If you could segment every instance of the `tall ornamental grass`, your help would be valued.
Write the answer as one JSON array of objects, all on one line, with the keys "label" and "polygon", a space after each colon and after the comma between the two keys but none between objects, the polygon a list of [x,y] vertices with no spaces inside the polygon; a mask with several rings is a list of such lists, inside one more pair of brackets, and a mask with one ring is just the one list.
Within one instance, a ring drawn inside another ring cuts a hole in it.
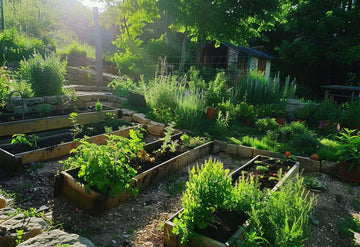
[{"label": "tall ornamental grass", "polygon": [[269,104],[279,104],[282,99],[286,99],[295,96],[296,86],[295,81],[290,82],[290,78],[288,76],[285,81],[284,86],[281,86],[279,75],[272,78],[267,79],[264,74],[256,70],[252,70],[235,85],[232,92],[232,102],[244,101],[250,104],[258,105]]}]

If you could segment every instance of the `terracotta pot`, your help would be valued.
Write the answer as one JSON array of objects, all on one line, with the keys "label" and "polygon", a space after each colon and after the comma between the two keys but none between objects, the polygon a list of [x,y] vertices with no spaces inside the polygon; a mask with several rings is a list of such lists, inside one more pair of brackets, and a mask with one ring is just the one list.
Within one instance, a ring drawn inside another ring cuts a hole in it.
[{"label": "terracotta pot", "polygon": [[283,126],[285,124],[286,120],[286,118],[276,118],[276,122],[281,126]]},{"label": "terracotta pot", "polygon": [[216,110],[214,107],[206,107],[206,114],[208,119],[211,119],[215,116]]},{"label": "terracotta pot", "polygon": [[360,173],[356,167],[353,167],[353,169],[349,170],[350,168],[350,163],[346,162],[340,162],[338,166],[338,177],[346,181],[357,183],[360,183]]}]

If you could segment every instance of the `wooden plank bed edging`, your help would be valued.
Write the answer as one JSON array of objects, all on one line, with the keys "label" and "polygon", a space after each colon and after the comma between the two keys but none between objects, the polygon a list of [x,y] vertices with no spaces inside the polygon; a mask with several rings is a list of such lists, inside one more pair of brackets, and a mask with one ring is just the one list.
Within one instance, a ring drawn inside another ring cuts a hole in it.
[{"label": "wooden plank bed edging", "polygon": [[[248,219],[228,240],[224,243],[208,237],[201,234],[197,234],[194,236],[190,236],[189,241],[185,246],[194,246],[209,247],[227,247],[236,246],[236,240],[244,239],[245,235],[245,231],[249,230],[250,225]],[[184,245],[180,244],[181,239],[181,235],[175,235],[172,231],[175,225],[173,222],[174,220],[184,209],[182,209],[177,212],[165,222],[164,227],[164,247],[173,247],[184,246]]]},{"label": "wooden plank bed edging", "polygon": [[[61,116],[57,116],[41,118],[15,121],[0,123],[0,136],[10,136],[14,134],[21,133],[31,133],[48,130],[69,127],[73,125],[69,119],[69,115],[63,115]],[[87,124],[91,122],[101,122],[105,121],[107,117],[106,114],[109,113],[114,113],[116,118],[121,117],[122,111],[119,109],[111,109],[109,110],[104,110],[100,112],[87,112],[78,114],[78,121],[80,125]]]},{"label": "wooden plank bed edging", "polygon": [[[94,191],[87,192],[67,171],[62,171],[60,174],[56,175],[54,192],[55,196],[63,195],[73,201],[80,207],[86,210],[90,215],[98,215],[133,196],[132,194],[125,192],[114,197],[103,195]],[[168,175],[180,169],[194,161],[210,153],[212,146],[212,141],[194,148],[154,167],[144,172],[137,175],[133,180],[131,184],[131,188],[136,188],[140,191],[144,189]]]},{"label": "wooden plank bed edging", "polygon": [[[52,146],[38,149],[16,154],[12,154],[3,149],[0,148],[0,155],[1,167],[5,167],[11,169],[15,167],[19,170],[24,164],[28,164],[32,162],[36,162],[47,161],[59,158],[68,156],[71,150],[75,148],[79,145],[79,141],[75,142],[71,142],[61,143],[57,145]],[[109,133],[94,136],[90,137],[88,141],[94,143],[101,145],[106,144],[106,135],[112,134],[125,137],[129,136],[130,129],[134,129],[142,125],[137,125]]]}]

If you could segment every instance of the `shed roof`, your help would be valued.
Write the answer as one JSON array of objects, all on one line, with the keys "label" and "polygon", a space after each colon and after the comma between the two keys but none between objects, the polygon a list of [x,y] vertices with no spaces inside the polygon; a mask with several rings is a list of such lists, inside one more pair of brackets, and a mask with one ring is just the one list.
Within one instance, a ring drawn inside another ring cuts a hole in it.
[{"label": "shed roof", "polygon": [[272,59],[276,59],[276,58],[267,54],[263,52],[261,52],[252,48],[248,47],[240,46],[236,46],[230,43],[226,42],[220,42],[227,46],[237,51],[245,54],[249,56],[263,57],[265,58]]}]

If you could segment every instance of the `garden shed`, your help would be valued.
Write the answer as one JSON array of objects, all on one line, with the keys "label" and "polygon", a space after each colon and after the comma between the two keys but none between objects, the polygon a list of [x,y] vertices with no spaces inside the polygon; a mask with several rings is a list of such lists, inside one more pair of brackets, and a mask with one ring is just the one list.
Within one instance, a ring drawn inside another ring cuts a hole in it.
[{"label": "garden shed", "polygon": [[269,78],[270,74],[271,66],[271,60],[275,59],[275,58],[263,52],[250,47],[238,46],[225,42],[221,42],[219,47],[215,47],[215,41],[209,43],[204,47],[202,55],[202,62],[205,67],[210,67],[220,69],[225,69],[235,67],[240,70],[242,75],[246,75],[249,70],[257,69],[265,74],[266,78]]}]

